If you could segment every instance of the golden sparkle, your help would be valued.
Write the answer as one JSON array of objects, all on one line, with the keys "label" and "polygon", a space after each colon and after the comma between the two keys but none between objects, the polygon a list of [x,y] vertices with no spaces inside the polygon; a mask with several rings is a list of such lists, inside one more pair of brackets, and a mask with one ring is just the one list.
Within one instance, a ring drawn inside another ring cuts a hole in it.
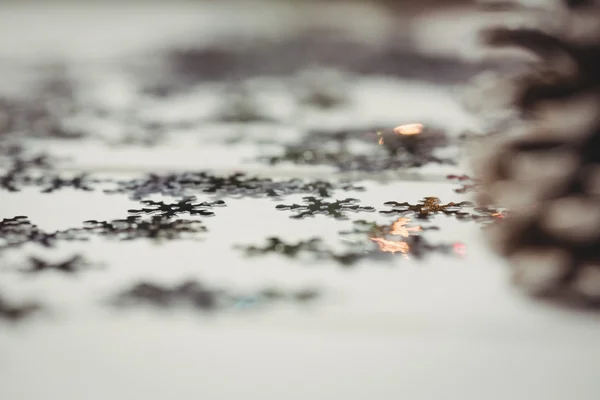
[{"label": "golden sparkle", "polygon": [[394,127],[394,132],[399,135],[403,135],[408,136],[417,135],[422,133],[424,128],[423,124],[417,123],[413,123],[411,124],[407,124],[401,125],[395,128]]},{"label": "golden sparkle", "polygon": [[410,218],[400,218],[394,222],[391,227],[390,232],[391,235],[397,235],[405,237],[409,237],[412,233],[417,232],[421,232],[422,230],[421,226],[410,226],[412,227],[407,226],[411,220]]},{"label": "golden sparkle", "polygon": [[410,251],[410,247],[408,243],[401,241],[392,241],[381,238],[368,238],[373,242],[377,243],[381,251],[386,252],[390,252],[393,254],[399,252],[405,254]]}]

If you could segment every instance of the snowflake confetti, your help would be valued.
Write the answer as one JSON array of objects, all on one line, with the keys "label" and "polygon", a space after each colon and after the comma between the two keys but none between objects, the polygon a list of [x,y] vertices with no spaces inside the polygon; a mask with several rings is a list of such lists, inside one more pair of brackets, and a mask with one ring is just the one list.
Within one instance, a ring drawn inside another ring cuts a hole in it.
[{"label": "snowflake confetti", "polygon": [[196,197],[188,197],[174,203],[167,203],[156,201],[142,201],[142,204],[149,206],[141,209],[131,209],[127,211],[131,214],[147,214],[157,216],[168,219],[183,214],[188,214],[192,216],[215,216],[213,212],[207,210],[216,207],[220,207],[225,206],[225,202],[221,200],[210,202],[196,203]]},{"label": "snowflake confetti", "polygon": [[302,303],[319,298],[320,292],[314,289],[303,289],[293,292],[288,292],[272,288],[252,293],[241,293],[208,286],[195,280],[189,280],[173,287],[166,287],[155,283],[142,282],[117,295],[113,302],[116,306],[124,307],[139,304],[146,304],[161,308],[171,308],[177,306],[190,307],[203,312],[231,309],[242,309],[253,308],[284,300],[293,301]]},{"label": "snowflake confetti", "polygon": [[434,216],[438,214],[443,214],[451,216],[454,216],[459,219],[466,219],[471,215],[462,209],[475,207],[473,203],[466,201],[458,203],[451,202],[444,204],[438,197],[427,197],[416,204],[411,204],[407,202],[400,203],[398,202],[392,201],[384,203],[384,205],[393,208],[390,210],[380,211],[381,214],[388,215],[398,214],[405,215],[414,215],[417,219],[429,220]]},{"label": "snowflake confetti", "polygon": [[43,231],[29,221],[26,216],[18,216],[11,218],[0,220],[0,249],[18,246],[28,243],[36,243],[45,247],[53,247],[58,241],[65,240],[69,241],[78,240],[85,240],[86,238],[82,229],[75,228],[60,231],[48,232]]},{"label": "snowflake confetti", "polygon": [[288,205],[280,205],[276,206],[276,210],[290,210],[296,213],[289,218],[302,219],[309,216],[312,217],[319,214],[323,215],[330,216],[336,219],[347,219],[346,212],[372,212],[376,210],[372,207],[364,207],[357,204],[360,200],[349,198],[332,202],[325,201],[312,196],[302,198],[308,204],[300,205],[296,204]]},{"label": "snowflake confetti", "polygon": [[131,216],[124,219],[109,221],[102,221],[90,220],[84,222],[86,231],[102,236],[116,238],[122,240],[130,240],[143,238],[156,239],[165,239],[170,240],[192,236],[197,233],[205,232],[206,228],[201,221],[195,220],[172,219],[161,216],[155,216],[148,218],[144,218],[141,216]]},{"label": "snowflake confetti", "polygon": [[57,262],[45,260],[38,257],[29,257],[29,268],[20,270],[21,272],[29,274],[37,274],[49,271],[54,271],[69,275],[73,275],[79,272],[90,268],[91,264],[80,255],[75,255],[65,260]]},{"label": "snowflake confetti", "polygon": [[132,199],[139,200],[154,194],[160,194],[175,197],[187,197],[202,193],[221,196],[236,197],[278,197],[291,194],[314,194],[324,197],[331,197],[333,190],[354,191],[360,191],[365,189],[347,183],[335,184],[323,181],[304,181],[300,179],[278,180],[248,176],[242,173],[220,176],[205,172],[185,172],[187,173],[160,175],[155,174],[142,178],[118,182],[115,189],[106,190],[107,193],[128,193]]}]

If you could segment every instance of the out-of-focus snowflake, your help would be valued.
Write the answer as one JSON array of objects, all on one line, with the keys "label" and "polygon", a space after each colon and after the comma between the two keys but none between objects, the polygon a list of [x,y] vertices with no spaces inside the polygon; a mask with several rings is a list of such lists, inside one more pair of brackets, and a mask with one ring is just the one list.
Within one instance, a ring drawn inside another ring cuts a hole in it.
[{"label": "out-of-focus snowflake", "polygon": [[250,246],[244,248],[247,254],[252,256],[253,255],[274,253],[286,256],[287,257],[294,258],[303,252],[319,253],[323,251],[321,238],[312,238],[308,240],[298,242],[294,244],[288,243],[281,239],[276,237],[271,237],[267,239],[267,243],[264,247]]},{"label": "out-of-focus snowflake", "polygon": [[84,230],[76,228],[59,231],[49,232],[42,231],[36,225],[32,224],[26,216],[17,216],[12,218],[4,219],[0,222],[0,249],[18,246],[28,243],[36,243],[46,247],[53,247],[58,241],[65,240],[69,241],[76,240],[87,240]]},{"label": "out-of-focus snowflake", "polygon": [[107,190],[106,193],[128,193],[132,199],[139,200],[154,194],[159,194],[176,197],[184,197],[204,193],[226,197],[278,197],[291,194],[314,194],[324,197],[331,197],[333,190],[355,191],[364,189],[347,183],[335,184],[323,181],[304,181],[300,179],[282,180],[275,180],[268,178],[251,177],[241,173],[236,173],[224,176],[214,175],[207,172],[186,172],[188,173],[160,175],[154,174],[141,178],[118,182],[116,188]]},{"label": "out-of-focus snowflake", "polygon": [[463,208],[470,208],[475,207],[473,203],[465,201],[457,203],[452,202],[444,204],[438,197],[427,197],[416,204],[411,204],[407,202],[400,203],[395,201],[386,202],[384,205],[393,208],[389,210],[380,211],[381,214],[388,215],[398,214],[403,215],[413,215],[417,218],[427,220],[440,213],[445,215],[454,216],[459,219],[467,219],[471,214],[463,211]]},{"label": "out-of-focus snowflake", "polygon": [[256,292],[247,293],[234,292],[220,288],[210,287],[195,280],[189,280],[173,287],[166,287],[155,283],[142,282],[118,294],[114,300],[114,304],[121,307],[130,306],[138,304],[146,304],[162,308],[169,308],[177,306],[191,307],[201,311],[217,311],[231,309],[240,309],[253,308],[284,300],[299,302],[304,302],[316,299],[320,293],[314,289],[302,289],[298,291],[290,292],[277,289],[266,289]]},{"label": "out-of-focus snowflake", "polygon": [[206,228],[201,221],[195,220],[169,219],[171,218],[160,216],[154,216],[149,218],[145,218],[141,216],[130,216],[124,219],[109,221],[102,221],[90,220],[84,222],[86,231],[103,236],[115,238],[122,240],[130,240],[143,238],[156,239],[165,239],[169,240],[192,236],[198,233],[206,231]]},{"label": "out-of-focus snowflake", "polygon": [[[443,132],[433,129],[428,130],[418,135],[407,135],[397,134],[393,130],[376,127],[329,132],[325,131],[316,131],[308,133],[295,143],[287,144],[284,148],[282,154],[268,157],[261,157],[261,159],[272,165],[287,162],[304,165],[331,165],[342,171],[361,171],[370,172],[395,170],[401,168],[409,168],[420,167],[430,163],[456,165],[456,159],[441,158],[436,155],[436,150],[454,145]],[[359,147],[361,150],[352,150]]]},{"label": "out-of-focus snowflake", "polygon": [[438,230],[439,228],[435,226],[427,226],[415,225],[411,218],[401,217],[390,224],[384,225],[362,220],[354,221],[354,230],[339,232],[345,237],[355,246],[365,246],[369,242],[374,243],[377,247],[378,252],[393,254],[400,253],[406,257],[413,256],[417,258],[421,258],[430,253],[434,252],[449,253],[452,246],[444,244],[433,244],[420,235],[424,232],[432,230]]},{"label": "out-of-focus snowflake", "polygon": [[84,191],[93,191],[94,189],[92,185],[100,182],[100,180],[90,178],[87,174],[82,174],[71,178],[67,178],[54,175],[48,176],[41,176],[35,180],[35,184],[40,187],[42,193],[51,193],[66,187]]},{"label": "out-of-focus snowflake", "polygon": [[350,211],[355,212],[372,212],[376,210],[372,207],[364,207],[357,204],[360,200],[349,198],[332,202],[325,201],[312,196],[303,198],[306,204],[302,205],[295,204],[289,205],[280,205],[276,206],[276,210],[290,210],[296,213],[290,218],[301,219],[309,216],[312,217],[319,214],[330,216],[336,219],[347,219],[346,212]]},{"label": "out-of-focus snowflake", "polygon": [[461,194],[464,194],[476,191],[480,185],[476,182],[470,177],[466,175],[448,175],[447,178],[448,180],[459,183],[461,186],[454,189],[454,192]]},{"label": "out-of-focus snowflake", "polygon": [[5,299],[0,295],[0,321],[5,320],[11,322],[18,322],[29,316],[41,308],[39,304],[32,302],[26,302],[19,304],[12,303]]},{"label": "out-of-focus snowflake", "polygon": [[54,271],[69,275],[73,275],[79,272],[91,268],[91,263],[86,260],[82,255],[75,255],[65,260],[56,262],[47,260],[37,257],[29,257],[29,268],[22,269],[22,273],[33,274],[37,274],[49,271]]}]

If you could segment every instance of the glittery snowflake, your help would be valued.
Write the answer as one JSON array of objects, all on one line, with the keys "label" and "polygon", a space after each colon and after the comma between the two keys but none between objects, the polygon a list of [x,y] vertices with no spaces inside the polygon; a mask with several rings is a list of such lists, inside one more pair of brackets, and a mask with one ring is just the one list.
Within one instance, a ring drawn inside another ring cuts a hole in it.
[{"label": "glittery snowflake", "polygon": [[36,225],[32,224],[26,216],[17,216],[12,218],[4,219],[0,222],[0,249],[14,246],[18,246],[27,243],[36,243],[46,247],[51,247],[61,240],[85,240],[86,237],[82,229],[77,228],[59,231],[49,232],[42,231]]},{"label": "glittery snowflake", "polygon": [[377,224],[379,223],[363,220],[359,220],[354,222],[353,230],[340,232],[343,235],[358,235],[362,236],[367,235],[371,237],[377,236],[394,235],[406,237],[419,234],[426,231],[433,230],[439,230],[439,227],[431,226],[426,227],[419,225],[415,225],[410,218],[400,217],[391,224]]},{"label": "glittery snowflake", "polygon": [[[462,221],[471,221],[485,223],[489,223],[505,218],[505,212],[499,209],[483,207],[474,207],[473,203],[466,201],[456,203],[452,202],[443,204],[439,198],[435,197],[426,197],[417,204],[390,202],[383,203],[392,208],[391,210],[380,211],[381,214],[388,215],[413,215],[415,218],[423,220],[431,220],[435,215],[442,214],[454,217]],[[469,209],[469,211],[464,211],[464,209]]]},{"label": "glittery snowflake", "polygon": [[314,216],[320,214],[330,216],[336,219],[347,219],[346,212],[350,211],[355,212],[372,212],[376,210],[372,207],[364,207],[357,204],[359,200],[350,198],[329,202],[311,196],[303,198],[306,204],[302,205],[295,204],[289,205],[280,205],[276,206],[276,210],[290,210],[295,212],[295,215],[291,216],[291,218],[300,219],[310,216]]},{"label": "glittery snowflake", "polygon": [[379,212],[382,214],[387,215],[399,214],[402,215],[413,215],[419,219],[430,220],[434,215],[441,214],[452,216],[454,216],[459,219],[467,219],[471,214],[463,211],[463,208],[472,208],[475,204],[465,201],[458,203],[451,202],[444,205],[438,197],[427,197],[416,204],[411,204],[407,202],[399,203],[400,202],[390,201],[383,204],[393,209]]},{"label": "glittery snowflake", "polygon": [[132,199],[139,200],[154,194],[159,194],[177,197],[191,196],[200,193],[204,193],[222,196],[237,197],[277,197],[297,193],[314,194],[324,197],[330,197],[333,190],[363,190],[363,188],[344,183],[338,184],[322,181],[304,181],[299,179],[283,180],[275,180],[268,178],[253,177],[240,173],[223,176],[219,176],[204,172],[190,172],[178,174],[158,175],[154,174],[143,178],[117,182],[117,188],[105,191],[109,193],[128,193]]},{"label": "glittery snowflake", "polygon": [[131,216],[124,219],[109,221],[100,221],[92,220],[84,222],[86,231],[99,235],[115,238],[122,240],[129,240],[142,238],[159,239],[175,239],[189,236],[197,233],[207,231],[201,221],[195,220],[172,219],[161,216],[154,216],[149,218],[145,218],[141,216]]},{"label": "glittery snowflake", "polygon": [[225,202],[221,200],[210,202],[197,203],[195,197],[188,197],[174,203],[167,203],[156,201],[143,201],[140,203],[149,206],[141,209],[131,209],[127,211],[131,214],[147,214],[162,217],[167,219],[175,217],[182,214],[188,214],[194,216],[215,216],[213,212],[207,210],[216,207],[225,206]]},{"label": "glittery snowflake", "polygon": [[[432,252],[449,253],[453,246],[442,244],[433,244],[421,236],[425,231],[436,230],[440,228],[433,226],[427,226],[415,225],[410,218],[400,217],[391,224],[383,225],[362,220],[354,221],[354,230],[340,232],[340,234],[348,238],[354,246],[363,246],[369,247],[368,244],[375,244],[377,250],[374,254],[389,254],[393,255],[397,253],[407,256],[413,256],[416,258],[421,258]],[[369,249],[367,254],[373,254],[373,251]]]}]

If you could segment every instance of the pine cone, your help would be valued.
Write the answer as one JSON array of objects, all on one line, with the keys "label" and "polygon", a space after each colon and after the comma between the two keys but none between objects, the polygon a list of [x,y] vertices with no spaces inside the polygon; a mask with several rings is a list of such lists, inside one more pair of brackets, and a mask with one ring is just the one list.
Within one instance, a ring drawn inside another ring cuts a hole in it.
[{"label": "pine cone", "polygon": [[518,125],[504,132],[489,135],[477,143],[478,148],[472,151],[472,166],[476,177],[482,184],[476,200],[483,206],[495,205],[508,208],[507,217],[489,228],[488,235],[495,250],[509,259],[513,269],[515,283],[536,295],[585,304],[600,305],[600,7],[592,1],[562,1],[562,7],[551,10],[560,29],[496,28],[487,31],[483,38],[492,46],[516,46],[535,55],[537,60],[527,72],[509,76],[505,84],[512,88],[503,104],[512,107],[520,116]]}]

